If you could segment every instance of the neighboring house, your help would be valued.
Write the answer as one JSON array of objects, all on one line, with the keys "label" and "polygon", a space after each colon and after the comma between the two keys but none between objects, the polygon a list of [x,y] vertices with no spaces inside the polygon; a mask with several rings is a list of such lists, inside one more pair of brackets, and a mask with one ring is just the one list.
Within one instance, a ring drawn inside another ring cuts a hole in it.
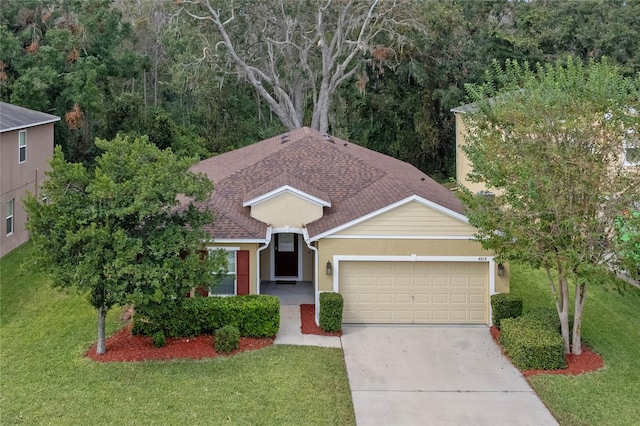
[{"label": "neighboring house", "polygon": [[308,128],[301,128],[261,142],[205,160],[193,167],[192,171],[205,173],[215,184],[214,192],[205,205],[216,212],[216,223],[208,229],[212,238],[209,249],[227,249],[230,275],[221,286],[215,289],[216,294],[259,294],[264,281],[310,281],[314,284],[316,303],[320,292],[338,292],[344,295],[344,323],[441,323],[490,324],[490,294],[508,291],[508,277],[505,269],[495,263],[492,254],[471,238],[476,229],[469,225],[461,203],[454,194],[409,164]]},{"label": "neighboring house", "polygon": [[29,235],[25,228],[27,217],[22,203],[27,191],[37,195],[37,188],[45,177],[45,172],[50,170],[49,161],[53,155],[54,137],[54,123],[60,120],[59,117],[0,102],[0,202],[2,210],[2,225],[0,229],[0,258],[29,239]]},{"label": "neighboring house", "polygon": [[[472,112],[474,104],[468,104],[450,110],[455,114],[456,128],[456,180],[472,192],[477,193],[487,190],[484,183],[474,183],[469,181],[467,176],[472,170],[472,166],[469,159],[462,148],[466,139],[467,127],[464,121],[464,114]],[[628,167],[635,167],[640,166],[640,139],[634,133],[629,133],[629,137],[625,142],[625,147],[624,158],[621,159],[624,165]]]}]

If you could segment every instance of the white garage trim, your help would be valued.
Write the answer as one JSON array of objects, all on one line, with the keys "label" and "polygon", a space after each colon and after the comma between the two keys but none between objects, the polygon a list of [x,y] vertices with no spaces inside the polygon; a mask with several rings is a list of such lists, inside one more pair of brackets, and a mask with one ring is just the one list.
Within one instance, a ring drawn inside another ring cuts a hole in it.
[{"label": "white garage trim", "polygon": [[[493,256],[419,256],[414,254],[407,256],[385,256],[363,255],[333,255],[333,291],[339,294],[339,270],[341,261],[369,261],[414,262],[479,262],[488,263],[489,271],[489,296],[495,294],[495,262]],[[491,305],[489,302],[490,317],[491,319]]]}]

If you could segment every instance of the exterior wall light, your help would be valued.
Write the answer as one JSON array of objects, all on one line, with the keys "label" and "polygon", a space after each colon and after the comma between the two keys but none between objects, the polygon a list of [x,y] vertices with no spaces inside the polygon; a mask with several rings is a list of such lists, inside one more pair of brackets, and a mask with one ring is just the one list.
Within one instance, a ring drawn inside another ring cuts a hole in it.
[{"label": "exterior wall light", "polygon": [[498,263],[498,276],[503,277],[505,274],[505,268],[503,264],[502,263]]},{"label": "exterior wall light", "polygon": [[329,261],[327,261],[326,268],[326,273],[327,275],[331,275],[333,274],[333,270],[332,263]]}]

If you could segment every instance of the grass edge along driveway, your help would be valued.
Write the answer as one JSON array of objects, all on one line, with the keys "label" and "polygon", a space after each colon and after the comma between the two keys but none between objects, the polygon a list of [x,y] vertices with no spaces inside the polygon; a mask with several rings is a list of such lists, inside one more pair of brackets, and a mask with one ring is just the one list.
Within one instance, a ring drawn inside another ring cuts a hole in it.
[{"label": "grass edge along driveway", "polygon": [[[291,346],[275,346],[226,358],[161,362],[157,361],[134,363],[96,363],[82,356],[96,338],[96,313],[81,296],[51,289],[47,279],[30,271],[27,261],[33,248],[27,243],[0,259],[0,424],[257,424],[307,424],[354,425],[355,421],[348,380],[341,349]],[[117,320],[120,310],[114,310],[108,317],[108,333],[114,333],[121,325]]]}]

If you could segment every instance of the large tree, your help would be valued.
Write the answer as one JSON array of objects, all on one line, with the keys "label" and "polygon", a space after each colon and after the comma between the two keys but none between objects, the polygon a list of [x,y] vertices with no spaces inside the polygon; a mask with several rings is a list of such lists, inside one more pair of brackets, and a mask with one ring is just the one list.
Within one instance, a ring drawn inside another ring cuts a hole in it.
[{"label": "large tree", "polygon": [[295,0],[281,0],[266,2],[249,0],[234,2],[209,0],[199,1],[180,1],[182,11],[202,23],[202,42],[200,62],[215,66],[221,70],[221,76],[230,72],[249,82],[287,129],[295,129],[304,125],[307,108],[311,105],[311,127],[324,132],[328,131],[330,103],[335,92],[342,83],[357,76],[363,57],[383,60],[396,54],[394,47],[401,48],[397,30],[401,25],[415,25],[410,18],[414,0],[351,0],[345,1],[317,0],[302,2]]},{"label": "large tree", "polygon": [[143,72],[143,57],[130,48],[133,36],[130,25],[123,21],[120,11],[112,6],[112,0],[3,0],[0,4],[0,99],[35,110],[52,113],[63,118],[56,126],[56,142],[64,148],[65,155],[72,161],[83,161],[86,165],[91,163],[98,152],[93,143],[95,137],[112,138],[117,130],[118,120],[111,119],[116,101],[121,100],[123,92],[131,92],[134,79]]},{"label": "large tree", "polygon": [[[588,286],[608,279],[617,251],[612,243],[616,235],[616,220],[638,200],[640,177],[637,167],[625,165],[624,149],[630,137],[636,137],[640,129],[639,81],[622,77],[616,68],[603,61],[584,64],[579,60],[569,59],[552,65],[531,67],[509,60],[503,68],[496,63],[488,75],[488,83],[467,87],[475,108],[465,117],[469,128],[465,149],[474,169],[469,177],[472,182],[484,182],[495,197],[480,196],[462,188],[462,198],[467,206],[470,223],[478,228],[477,236],[483,246],[494,251],[502,260],[517,261],[546,270],[561,322],[561,330],[567,353],[581,354],[581,327]],[[569,281],[575,288],[573,337],[570,341],[569,320]]]},{"label": "large tree", "polygon": [[[98,353],[105,353],[105,317],[111,306],[131,303],[138,309],[156,309],[168,303],[179,303],[193,286],[215,285],[215,272],[225,265],[221,255],[201,256],[201,248],[208,237],[202,227],[213,222],[212,212],[196,208],[194,202],[205,199],[213,189],[207,177],[187,172],[194,159],[179,159],[169,150],[162,151],[143,138],[116,137],[113,141],[97,140],[96,145],[104,151],[98,158],[95,168],[89,170],[81,164],[66,162],[60,148],[56,148],[48,177],[41,189],[40,196],[46,196],[47,203],[30,194],[25,203],[29,218],[27,226],[36,247],[39,267],[52,275],[54,286],[74,288],[86,294],[98,315]],[[178,205],[179,194],[193,201]]]}]

